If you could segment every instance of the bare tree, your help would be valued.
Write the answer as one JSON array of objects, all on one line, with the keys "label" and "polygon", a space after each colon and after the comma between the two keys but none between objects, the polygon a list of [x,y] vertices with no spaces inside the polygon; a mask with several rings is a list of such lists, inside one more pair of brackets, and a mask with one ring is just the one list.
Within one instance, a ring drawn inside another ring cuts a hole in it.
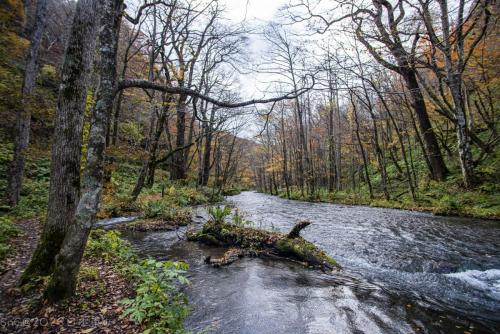
[{"label": "bare tree", "polygon": [[54,127],[54,141],[52,146],[51,163],[51,174],[49,190],[49,199],[46,219],[40,240],[30,262],[23,275],[22,281],[26,282],[32,277],[50,274],[54,264],[55,257],[59,251],[68,227],[72,224],[74,214],[80,197],[80,168],[83,122],[85,109],[90,68],[94,54],[95,34],[99,16],[99,1],[93,0],[78,0],[72,26],[69,34],[62,71],[62,80],[59,91]]},{"label": "bare tree", "polygon": [[[294,18],[298,20],[316,19],[324,26],[318,30],[324,32],[334,24],[349,18],[354,25],[355,35],[377,61],[386,68],[397,73],[402,76],[412,97],[412,105],[422,133],[431,167],[430,173],[433,179],[443,180],[448,172],[440,151],[439,146],[428,115],[422,92],[418,84],[415,66],[415,49],[418,38],[411,41],[407,39],[408,34],[401,32],[410,28],[405,19],[404,1],[400,0],[394,5],[385,0],[374,0],[366,5],[357,3],[352,1],[348,3],[341,3],[349,6],[351,10],[344,15],[331,19],[313,12],[308,1],[302,1],[294,7],[305,9],[305,17]],[[392,56],[394,62],[390,61]],[[384,54],[388,52],[389,56]]]},{"label": "bare tree", "polygon": [[[431,11],[431,2],[427,0],[419,0],[420,6],[417,10],[426,28],[425,36],[431,46],[425,57],[426,59],[425,65],[432,70],[438,80],[438,85],[446,84],[451,94],[452,104],[446,100],[445,94],[441,95],[445,100],[440,99],[428,89],[429,94],[438,105],[443,113],[448,112],[456,125],[457,133],[459,159],[465,186],[469,188],[474,186],[477,182],[474,170],[474,161],[472,156],[470,130],[467,125],[466,104],[466,99],[463,81],[463,74],[470,58],[479,42],[484,39],[491,15],[488,9],[489,1],[485,0],[475,1],[471,6],[469,17],[465,17],[466,4],[465,0],[459,0],[456,12],[455,27],[452,26],[448,0],[438,0],[439,15],[434,15]],[[444,66],[439,65],[439,59],[444,59]],[[466,51],[465,44],[467,40],[471,41]],[[473,30],[477,31],[476,35],[472,36]]]},{"label": "bare tree", "polygon": [[29,143],[30,128],[31,124],[30,99],[34,89],[39,65],[39,52],[44,30],[46,26],[47,14],[48,0],[38,0],[36,6],[36,11],[33,24],[28,23],[28,27],[30,38],[30,45],[25,60],[24,76],[22,85],[21,104],[21,108],[16,115],[16,120],[14,144],[13,158],[10,164],[8,174],[8,182],[6,192],[9,205],[13,207],[17,205],[21,191],[25,164],[25,152],[28,147]]}]

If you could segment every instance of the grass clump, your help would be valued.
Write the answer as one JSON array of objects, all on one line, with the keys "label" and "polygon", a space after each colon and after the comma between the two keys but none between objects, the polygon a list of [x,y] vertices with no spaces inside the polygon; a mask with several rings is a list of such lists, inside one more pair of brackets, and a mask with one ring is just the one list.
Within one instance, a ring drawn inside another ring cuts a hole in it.
[{"label": "grass clump", "polygon": [[187,225],[191,221],[192,213],[191,209],[177,206],[172,206],[169,201],[161,200],[151,200],[153,201],[148,201],[143,204],[143,212],[145,218],[158,218],[167,223],[173,225]]}]

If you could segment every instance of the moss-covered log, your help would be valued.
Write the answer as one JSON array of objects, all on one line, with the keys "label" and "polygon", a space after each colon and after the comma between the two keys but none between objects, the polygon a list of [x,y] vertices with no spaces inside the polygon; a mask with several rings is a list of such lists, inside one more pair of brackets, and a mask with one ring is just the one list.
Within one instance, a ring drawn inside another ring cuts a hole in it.
[{"label": "moss-covered log", "polygon": [[188,240],[202,242],[219,246],[236,247],[244,250],[244,254],[261,255],[271,255],[278,256],[298,261],[310,266],[324,270],[329,270],[340,267],[335,260],[330,257],[324,252],[311,243],[299,236],[299,231],[309,225],[304,222],[298,223],[289,234],[284,234],[252,228],[237,226],[233,224],[210,222],[206,223],[201,231],[194,231],[188,232]]},{"label": "moss-covered log", "polygon": [[234,248],[229,248],[223,255],[222,257],[217,257],[209,256],[205,258],[205,263],[210,264],[215,267],[218,267],[228,265],[236,261],[245,255],[243,251],[239,248],[236,248],[232,247]]}]

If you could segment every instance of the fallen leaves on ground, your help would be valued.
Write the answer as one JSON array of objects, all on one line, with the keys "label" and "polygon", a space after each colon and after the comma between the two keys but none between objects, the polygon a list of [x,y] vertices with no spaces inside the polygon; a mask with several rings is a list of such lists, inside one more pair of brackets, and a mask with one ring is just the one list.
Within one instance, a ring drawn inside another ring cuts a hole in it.
[{"label": "fallen leaves on ground", "polygon": [[6,266],[7,270],[0,277],[0,333],[134,333],[141,332],[141,327],[126,318],[120,318],[124,306],[119,302],[124,298],[129,298],[133,296],[133,290],[126,279],[114,269],[111,263],[107,263],[100,259],[84,259],[80,276],[75,296],[64,302],[56,305],[50,305],[43,301],[41,289],[24,292],[15,285],[30,258],[36,244],[40,230],[38,221],[31,220],[18,223],[24,232],[13,241],[17,255],[9,259]]}]

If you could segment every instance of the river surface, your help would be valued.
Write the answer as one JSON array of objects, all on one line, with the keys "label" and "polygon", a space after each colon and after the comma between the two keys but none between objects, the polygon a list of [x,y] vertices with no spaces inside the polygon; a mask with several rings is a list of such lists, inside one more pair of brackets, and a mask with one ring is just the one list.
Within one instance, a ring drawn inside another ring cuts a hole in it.
[{"label": "river surface", "polygon": [[[340,263],[345,270],[338,273],[328,274],[305,268],[292,262],[252,258],[246,258],[222,268],[213,268],[203,263],[205,256],[221,254],[225,250],[185,241],[182,230],[171,232],[126,233],[125,236],[142,255],[163,259],[185,260],[190,266],[188,277],[192,283],[186,290],[193,310],[186,322],[187,329],[194,331],[206,330],[210,333],[354,333],[500,333],[500,222],[465,218],[439,217],[430,214],[389,209],[293,201],[253,192],[244,192],[228,198],[257,227],[288,232],[297,221],[306,220],[314,223],[301,232],[303,236],[323,249]],[[198,228],[207,218],[199,209],[193,224]]]}]

